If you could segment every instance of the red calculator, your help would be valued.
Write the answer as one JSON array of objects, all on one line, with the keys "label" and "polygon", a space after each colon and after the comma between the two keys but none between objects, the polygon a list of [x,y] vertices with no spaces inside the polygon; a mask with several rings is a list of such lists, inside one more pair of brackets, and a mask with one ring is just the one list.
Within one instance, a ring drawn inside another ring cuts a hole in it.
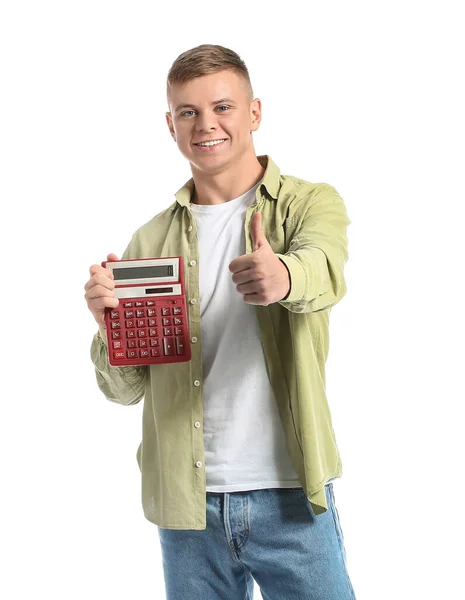
[{"label": "red calculator", "polygon": [[191,361],[191,353],[184,276],[183,257],[167,257],[165,258],[149,258],[102,262],[101,265],[113,273],[115,284],[114,292],[119,301],[118,308],[105,308],[105,321],[107,333],[109,363],[114,366],[134,366]]}]

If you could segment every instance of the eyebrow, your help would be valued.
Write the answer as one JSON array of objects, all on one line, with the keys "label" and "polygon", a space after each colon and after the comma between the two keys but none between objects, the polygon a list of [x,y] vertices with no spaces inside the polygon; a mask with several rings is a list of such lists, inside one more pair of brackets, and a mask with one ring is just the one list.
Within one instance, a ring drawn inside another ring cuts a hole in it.
[{"label": "eyebrow", "polygon": [[[235,104],[237,103],[233,100],[229,98],[223,98],[218,100],[211,103],[212,106],[220,103],[227,102]],[[191,104],[180,104],[175,108],[175,112],[183,108],[196,108],[195,105]]]}]

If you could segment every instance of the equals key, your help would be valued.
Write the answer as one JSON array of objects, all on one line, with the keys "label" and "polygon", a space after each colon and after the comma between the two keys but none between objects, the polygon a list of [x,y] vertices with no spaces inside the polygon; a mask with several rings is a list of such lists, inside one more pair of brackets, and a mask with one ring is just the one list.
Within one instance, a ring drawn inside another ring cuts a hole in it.
[{"label": "equals key", "polygon": [[185,340],[184,336],[179,336],[177,337],[176,338],[176,346],[177,354],[180,355],[184,355],[185,353]]}]

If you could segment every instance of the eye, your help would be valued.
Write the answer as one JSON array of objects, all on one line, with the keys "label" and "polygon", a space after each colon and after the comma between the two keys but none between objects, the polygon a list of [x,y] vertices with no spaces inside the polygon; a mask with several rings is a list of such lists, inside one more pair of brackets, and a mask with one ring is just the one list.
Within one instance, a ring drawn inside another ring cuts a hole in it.
[{"label": "eye", "polygon": [[[230,107],[226,105],[221,105],[216,107],[218,110],[218,108],[222,109],[226,109],[227,110],[222,110],[219,112],[226,112]],[[196,111],[192,110],[190,110],[182,112],[180,116],[188,116],[188,113],[193,113]]]}]

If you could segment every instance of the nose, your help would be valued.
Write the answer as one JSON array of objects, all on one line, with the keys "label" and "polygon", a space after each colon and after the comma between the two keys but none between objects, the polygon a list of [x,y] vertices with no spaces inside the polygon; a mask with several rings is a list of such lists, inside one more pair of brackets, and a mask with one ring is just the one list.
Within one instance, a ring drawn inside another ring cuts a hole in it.
[{"label": "nose", "polygon": [[216,118],[214,114],[208,113],[203,113],[198,116],[196,120],[196,127],[197,131],[208,131],[216,129]]}]

